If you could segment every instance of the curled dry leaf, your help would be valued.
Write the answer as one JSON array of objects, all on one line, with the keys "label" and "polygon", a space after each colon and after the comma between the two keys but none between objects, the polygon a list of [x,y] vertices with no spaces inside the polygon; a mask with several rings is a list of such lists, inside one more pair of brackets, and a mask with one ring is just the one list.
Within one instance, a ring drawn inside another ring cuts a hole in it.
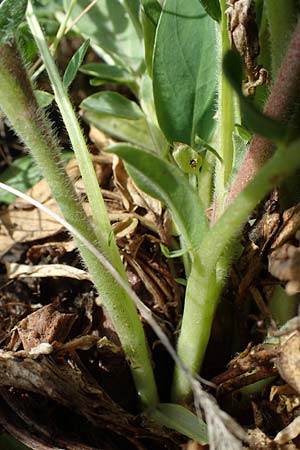
[{"label": "curled dry leaf", "polygon": [[12,279],[32,277],[41,278],[56,277],[62,277],[71,278],[79,280],[90,280],[89,274],[83,270],[70,266],[63,264],[34,265],[30,265],[13,263],[5,263],[6,269],[6,274],[8,279]]},{"label": "curled dry leaf", "polygon": [[274,439],[275,442],[279,444],[285,444],[294,439],[300,434],[300,416],[298,416],[286,427],[278,433]]},{"label": "curled dry leaf", "polygon": [[277,360],[277,364],[278,370],[282,379],[286,381],[299,395],[300,393],[300,332],[296,331],[290,335],[284,342],[281,346],[280,352],[279,356]]},{"label": "curled dry leaf", "polygon": [[25,351],[29,351],[40,344],[45,343],[52,343],[54,340],[62,342],[66,339],[76,318],[76,314],[64,314],[57,311],[53,305],[49,304],[28,315],[26,318],[19,322],[16,328]]},{"label": "curled dry leaf", "polygon": [[297,232],[300,228],[300,204],[290,208],[283,213],[282,218],[282,223],[275,236],[271,248],[272,250],[277,248],[296,236]]},{"label": "curled dry leaf", "polygon": [[[38,240],[55,234],[62,229],[60,224],[47,215],[23,200],[17,200],[6,209],[0,213],[0,254],[4,254],[9,248],[17,242],[24,242]],[[58,214],[59,210],[57,205],[51,196],[48,186],[43,179],[27,192],[31,196]]]}]

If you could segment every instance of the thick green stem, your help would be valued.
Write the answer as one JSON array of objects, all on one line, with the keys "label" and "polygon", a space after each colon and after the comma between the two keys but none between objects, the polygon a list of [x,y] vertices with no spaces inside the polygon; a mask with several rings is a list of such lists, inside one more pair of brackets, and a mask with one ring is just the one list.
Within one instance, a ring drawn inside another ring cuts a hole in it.
[{"label": "thick green stem", "polygon": [[[300,167],[300,138],[286,147],[280,148],[266,164],[226,210],[217,222],[207,233],[196,254],[191,275],[188,281],[186,301],[182,327],[178,342],[178,355],[190,370],[194,373],[198,373],[204,356],[209,336],[222,282],[218,281],[215,276],[217,266],[221,256],[231,254],[225,247],[232,246],[232,241],[238,233],[241,227],[255,207],[274,186],[278,184],[297,168]],[[186,400],[191,392],[190,385],[184,373],[177,366],[175,373],[173,388],[173,397],[175,401],[182,402]]]},{"label": "thick green stem", "polygon": [[[28,77],[18,52],[15,46],[6,45],[0,48],[0,107],[6,115],[16,132],[30,150],[45,177],[66,220],[74,227],[87,239],[93,243],[98,242],[95,233],[89,222],[77,196],[62,166],[59,150],[59,146],[52,128],[51,124],[39,109]],[[109,273],[92,253],[81,242],[77,241],[80,252],[98,291],[103,305],[107,310],[111,317],[125,353],[128,358],[137,390],[140,396],[141,403],[145,407],[154,407],[158,400],[157,393],[147,345],[143,329],[135,307],[128,295],[115,281],[113,276]]]},{"label": "thick green stem", "polygon": [[[215,198],[213,216],[214,221],[221,215],[224,208],[225,195],[228,184],[231,178],[233,161],[233,142],[232,138],[234,129],[234,93],[222,70],[220,70],[220,85],[219,106],[217,115],[219,122],[219,127],[218,139],[219,137],[218,152],[223,160],[222,164],[218,159],[216,162],[215,185]],[[221,30],[220,37],[221,35],[221,51],[220,60],[222,61],[224,56],[230,48],[227,20],[227,16],[225,13],[227,6],[226,0],[221,0],[220,2],[222,11]]]}]

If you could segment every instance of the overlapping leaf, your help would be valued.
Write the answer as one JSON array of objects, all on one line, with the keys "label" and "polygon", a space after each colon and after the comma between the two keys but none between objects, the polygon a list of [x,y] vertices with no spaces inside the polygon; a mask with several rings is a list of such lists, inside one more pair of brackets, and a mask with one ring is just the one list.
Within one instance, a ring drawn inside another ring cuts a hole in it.
[{"label": "overlapping leaf", "polygon": [[214,108],[216,88],[216,69],[217,65],[215,27],[214,21],[208,16],[199,0],[166,0],[162,12],[157,30],[153,64],[153,78],[155,103],[160,126],[169,140],[181,142],[193,146],[196,134],[208,141],[214,126]]}]

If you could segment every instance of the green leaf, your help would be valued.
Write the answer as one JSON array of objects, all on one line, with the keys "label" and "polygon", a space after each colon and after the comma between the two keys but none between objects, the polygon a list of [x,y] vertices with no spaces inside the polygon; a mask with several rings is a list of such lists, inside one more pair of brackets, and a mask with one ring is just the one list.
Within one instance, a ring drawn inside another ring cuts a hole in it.
[{"label": "green leaf", "polygon": [[107,81],[119,83],[127,83],[134,82],[134,78],[132,76],[127,70],[120,66],[114,65],[110,65],[103,63],[91,63],[83,65],[80,69],[80,72],[84,73],[97,79]]},{"label": "green leaf", "polygon": [[123,118],[129,120],[135,120],[139,119],[143,117],[143,113],[139,107],[135,102],[129,100],[125,97],[116,92],[110,91],[103,91],[92,95],[88,97],[83,100],[80,106],[82,109],[116,117]]},{"label": "green leaf", "polygon": [[[90,38],[91,44],[98,54],[104,58],[107,63],[112,60],[117,64],[137,72],[143,63],[143,44],[141,39],[138,35],[136,29],[126,11],[120,0],[101,0],[96,3],[88,12],[83,15],[76,25],[76,28],[85,39]],[[76,19],[86,8],[90,4],[90,0],[77,0],[76,4],[71,15],[72,20]],[[71,0],[64,0],[64,7],[67,12]]]},{"label": "green leaf", "polygon": [[190,147],[184,144],[180,144],[176,146],[172,154],[175,161],[181,170],[185,173],[193,175],[197,174],[202,164],[202,156],[196,151]]},{"label": "green leaf", "polygon": [[180,257],[186,254],[191,251],[192,251],[192,248],[187,248],[176,250],[171,251],[164,245],[160,243],[160,248],[162,253],[166,258],[171,259]]},{"label": "green leaf", "polygon": [[160,5],[157,0],[142,0],[143,7],[141,17],[144,35],[144,39],[145,55],[147,69],[150,76],[152,76],[152,66],[153,52],[155,40],[156,31],[162,9]]},{"label": "green leaf", "polygon": [[223,68],[226,76],[239,97],[243,121],[243,123],[250,131],[273,141],[281,142],[287,140],[288,134],[288,127],[266,116],[257,109],[253,102],[249,98],[244,96],[242,92],[242,85],[243,71],[241,58],[235,51],[228,51],[223,60]]},{"label": "green leaf", "polygon": [[38,103],[41,108],[45,108],[51,104],[54,99],[54,96],[51,94],[47,92],[40,90],[35,90],[34,93]]},{"label": "green leaf", "polygon": [[[14,160],[10,167],[9,167],[2,172],[0,176],[0,181],[6,183],[22,192],[25,192],[36,183],[41,179],[41,174],[32,157],[28,155]],[[15,200],[16,197],[12,194],[1,190],[0,195],[0,202],[8,204]]]},{"label": "green leaf", "polygon": [[125,141],[151,151],[155,151],[152,139],[149,133],[148,125],[144,117],[137,120],[129,120],[101,114],[90,111],[83,111],[83,119],[90,124],[101,130],[110,136],[120,141]]},{"label": "green leaf", "polygon": [[198,442],[202,445],[208,444],[207,425],[194,414],[186,408],[182,406],[177,404],[162,403],[157,406],[157,408],[150,414],[156,422],[160,423],[165,426],[178,432],[183,435],[188,437]]},{"label": "green leaf", "polygon": [[220,4],[219,0],[200,0],[202,5],[206,11],[215,21],[220,22],[221,18],[221,11]]},{"label": "green leaf", "polygon": [[64,74],[63,79],[63,84],[68,88],[71,84],[75,78],[76,75],[82,63],[86,53],[90,44],[89,38],[88,40],[86,40],[74,54],[69,62]]},{"label": "green leaf", "polygon": [[[21,192],[25,192],[29,189],[41,179],[41,174],[39,169],[30,155],[28,155],[14,160],[11,166],[4,170],[0,175],[0,181],[9,185],[21,191]],[[0,190],[0,203],[9,204],[17,198],[14,195],[3,190]],[[68,160],[74,156],[73,152],[65,152],[63,156],[66,162]]]},{"label": "green leaf", "polygon": [[24,19],[27,6],[27,0],[3,0],[0,5],[0,45],[5,44],[13,35],[17,28]]},{"label": "green leaf", "polygon": [[200,152],[198,153],[203,153],[204,151],[208,151],[215,155],[219,160],[222,164],[223,162],[223,161],[222,157],[218,154],[217,150],[210,145],[204,140],[198,136],[196,136],[195,139],[195,151]]},{"label": "green leaf", "polygon": [[214,127],[215,123],[213,118],[215,111],[216,81],[216,72],[217,64],[215,26],[214,22],[205,12],[198,0],[166,0],[160,19],[156,35],[153,64],[153,74],[154,96],[159,124],[169,141],[175,141],[185,143],[193,147],[196,134],[208,142]]},{"label": "green leaf", "polygon": [[119,144],[108,147],[106,150],[116,154],[125,161],[128,172],[138,187],[151,196],[158,199],[170,209],[174,220],[184,240],[185,246],[194,248],[199,245],[207,229],[207,221],[205,212],[197,193],[192,187],[179,169],[175,166],[167,162],[156,155],[140,148],[135,147],[124,144]]}]

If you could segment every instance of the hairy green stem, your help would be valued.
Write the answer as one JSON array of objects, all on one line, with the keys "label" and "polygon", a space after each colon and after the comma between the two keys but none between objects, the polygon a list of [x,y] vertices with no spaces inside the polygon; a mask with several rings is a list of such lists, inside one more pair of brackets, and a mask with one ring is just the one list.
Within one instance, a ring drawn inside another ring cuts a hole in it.
[{"label": "hairy green stem", "polygon": [[[181,331],[178,342],[178,355],[186,366],[195,374],[199,372],[208,341],[215,309],[218,301],[221,283],[215,275],[217,266],[221,256],[227,251],[226,247],[230,245],[251,212],[270,190],[284,179],[297,168],[300,167],[300,139],[291,143],[288,147],[282,146],[257,174],[227,209],[213,227],[208,231],[195,256],[192,273],[188,281],[187,292],[187,298]],[[182,371],[176,366],[173,385],[173,400],[184,403],[191,393],[190,383]]]},{"label": "hairy green stem", "polygon": [[[62,166],[59,148],[52,126],[38,106],[34,96],[33,90],[19,54],[15,45],[5,45],[0,48],[0,106],[16,132],[30,150],[47,181],[60,208],[66,220],[92,243],[97,243],[97,238],[94,231],[89,222],[81,204]],[[103,305],[107,310],[111,317],[125,353],[128,359],[137,390],[143,407],[154,407],[158,400],[157,392],[144,331],[135,307],[130,297],[115,281],[113,276],[109,273],[92,253],[78,240],[77,244],[80,252],[98,291]]]},{"label": "hairy green stem", "polygon": [[32,7],[31,1],[28,1],[27,20],[32,33],[40,52],[51,82],[57,104],[59,108],[65,125],[69,135],[72,146],[76,156],[85,188],[92,211],[95,233],[101,249],[106,252],[112,262],[125,277],[125,272],[118,251],[114,236],[111,240],[111,227],[98,181],[95,173],[90,155],[75,113],[68,95],[67,90],[62,81],[52,56],[49,50],[44,36]]}]

